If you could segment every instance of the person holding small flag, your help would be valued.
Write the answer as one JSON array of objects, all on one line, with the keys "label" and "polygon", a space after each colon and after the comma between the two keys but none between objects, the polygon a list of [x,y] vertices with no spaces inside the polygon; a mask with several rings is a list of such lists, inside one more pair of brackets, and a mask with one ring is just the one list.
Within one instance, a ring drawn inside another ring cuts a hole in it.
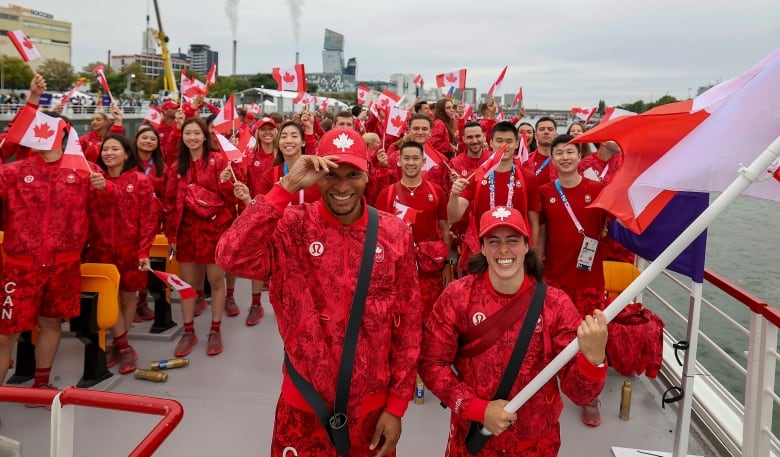
[{"label": "person holding small flag", "polygon": [[110,111],[111,113],[111,119],[103,112],[95,112],[92,117],[91,126],[93,130],[81,136],[79,140],[82,150],[89,161],[95,162],[100,154],[100,147],[104,138],[109,134],[125,135],[126,133],[123,124],[123,115],[121,109],[115,105],[111,105]]},{"label": "person holding small flag", "polygon": [[149,209],[158,207],[151,180],[141,172],[140,164],[129,139],[121,135],[110,134],[104,139],[97,163],[107,181],[113,184],[115,191],[110,195],[99,195],[90,202],[90,228],[86,258],[88,262],[114,264],[120,273],[119,295],[120,309],[117,321],[112,330],[113,342],[106,349],[106,360],[108,368],[117,365],[120,374],[128,374],[136,369],[137,354],[128,341],[128,332],[137,312],[136,293],[146,288],[148,275],[145,270],[150,267],[150,252],[159,224],[158,213]]},{"label": "person holding small flag", "polygon": [[[217,355],[223,351],[221,322],[225,301],[225,273],[213,260],[218,239],[233,220],[236,202],[231,185],[221,183],[219,175],[228,165],[224,156],[211,151],[208,128],[200,117],[193,117],[184,121],[178,159],[168,171],[164,208],[166,212],[165,233],[172,252],[178,258],[182,279],[190,284],[196,284],[200,269],[205,266],[207,278],[211,287],[211,322],[206,351],[208,355]],[[194,299],[182,299],[182,316],[184,323],[184,332],[174,352],[175,356],[182,357],[188,355],[198,341],[193,322],[196,312]]]},{"label": "person holding small flag", "polygon": [[[37,111],[40,96],[46,89],[45,79],[37,73],[31,81],[27,103],[8,135],[8,141],[17,141],[33,149],[34,156],[0,167],[0,198],[5,226],[3,249],[7,257],[2,276],[2,308],[0,312],[0,380],[5,379],[12,349],[20,334],[40,325],[40,332],[35,349],[36,365],[33,388],[51,388],[50,377],[60,338],[62,320],[80,315],[81,253],[86,243],[88,231],[88,203],[99,194],[112,194],[115,190],[113,184],[107,182],[96,165],[88,163],[81,152],[69,149],[79,147],[76,133],[64,118],[48,116]],[[66,149],[73,166],[64,167]]]}]

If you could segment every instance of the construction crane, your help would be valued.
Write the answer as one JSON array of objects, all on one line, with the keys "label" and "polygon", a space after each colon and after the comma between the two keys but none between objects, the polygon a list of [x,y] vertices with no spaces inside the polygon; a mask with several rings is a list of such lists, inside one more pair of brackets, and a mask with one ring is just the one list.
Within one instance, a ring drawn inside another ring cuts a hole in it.
[{"label": "construction crane", "polygon": [[169,40],[168,36],[164,32],[159,11],[158,1],[154,0],[154,5],[158,26],[158,30],[155,31],[157,40],[161,48],[161,53],[163,61],[164,72],[163,79],[163,88],[165,91],[178,92],[177,86],[175,80],[171,59],[168,51],[167,44]]}]

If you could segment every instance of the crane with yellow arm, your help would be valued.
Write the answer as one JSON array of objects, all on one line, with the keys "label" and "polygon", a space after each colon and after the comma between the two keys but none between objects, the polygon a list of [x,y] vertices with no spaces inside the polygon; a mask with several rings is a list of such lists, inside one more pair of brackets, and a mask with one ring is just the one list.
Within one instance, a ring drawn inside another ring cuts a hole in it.
[{"label": "crane with yellow arm", "polygon": [[158,30],[155,31],[157,40],[161,48],[161,53],[163,61],[164,70],[163,79],[163,87],[164,91],[177,93],[178,89],[176,84],[171,60],[167,45],[169,38],[164,32],[162,24],[157,0],[154,0],[154,7],[158,25]]}]

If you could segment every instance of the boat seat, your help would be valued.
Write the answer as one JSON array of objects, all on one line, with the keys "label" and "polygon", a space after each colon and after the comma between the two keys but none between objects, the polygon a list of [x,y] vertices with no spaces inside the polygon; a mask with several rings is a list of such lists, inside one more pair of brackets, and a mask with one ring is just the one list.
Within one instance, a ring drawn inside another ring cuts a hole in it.
[{"label": "boat seat", "polygon": [[[148,274],[148,287],[149,293],[154,299],[155,304],[154,309],[155,317],[149,332],[155,334],[162,333],[178,325],[172,318],[170,289],[156,276],[150,272]],[[150,251],[150,263],[153,270],[177,274],[179,273],[179,267],[178,262],[175,258],[169,262],[169,244],[166,236],[162,234],[157,234]]]},{"label": "boat seat", "polygon": [[70,328],[85,345],[83,373],[77,387],[90,387],[111,376],[106,366],[106,331],[115,325],[119,314],[119,291],[120,275],[115,265],[98,263],[86,263],[81,265],[81,311],[79,316],[71,319]]},{"label": "boat seat", "polygon": [[604,261],[603,265],[605,280],[605,291],[609,300],[613,299],[629,286],[641,273],[638,268],[631,263],[615,261]]}]

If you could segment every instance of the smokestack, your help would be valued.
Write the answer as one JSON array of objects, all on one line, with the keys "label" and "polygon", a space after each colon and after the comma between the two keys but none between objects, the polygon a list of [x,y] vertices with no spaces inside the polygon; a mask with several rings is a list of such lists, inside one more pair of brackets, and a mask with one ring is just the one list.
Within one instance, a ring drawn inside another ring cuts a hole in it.
[{"label": "smokestack", "polygon": [[299,52],[296,51],[295,56],[295,63],[296,65],[299,64]]},{"label": "smokestack", "polygon": [[237,40],[233,40],[233,56],[232,71],[232,75],[234,76],[236,75],[236,71],[237,51]]}]

